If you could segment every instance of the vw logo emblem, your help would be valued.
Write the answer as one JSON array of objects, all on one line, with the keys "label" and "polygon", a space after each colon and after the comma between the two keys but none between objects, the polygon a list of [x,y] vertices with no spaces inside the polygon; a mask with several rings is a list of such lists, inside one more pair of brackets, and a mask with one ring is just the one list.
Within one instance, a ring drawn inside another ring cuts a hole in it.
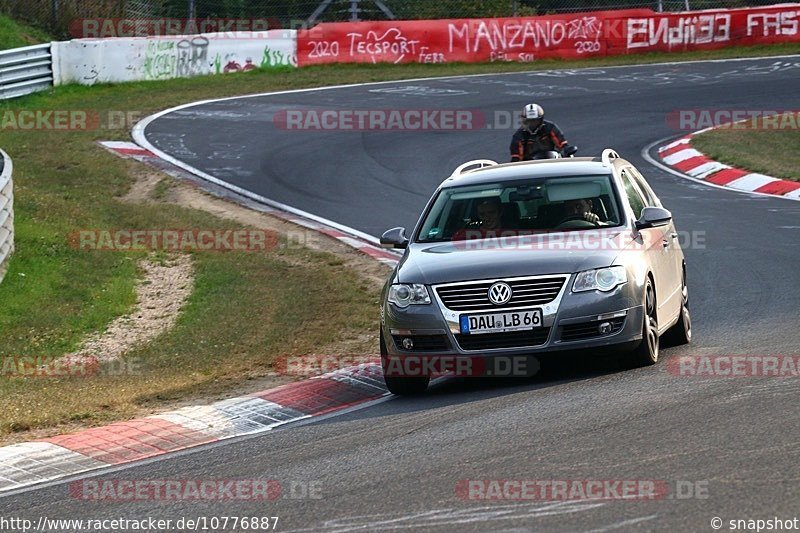
[{"label": "vw logo emblem", "polygon": [[506,282],[497,282],[490,287],[488,291],[488,298],[491,303],[497,305],[502,305],[508,302],[512,296],[512,289]]}]

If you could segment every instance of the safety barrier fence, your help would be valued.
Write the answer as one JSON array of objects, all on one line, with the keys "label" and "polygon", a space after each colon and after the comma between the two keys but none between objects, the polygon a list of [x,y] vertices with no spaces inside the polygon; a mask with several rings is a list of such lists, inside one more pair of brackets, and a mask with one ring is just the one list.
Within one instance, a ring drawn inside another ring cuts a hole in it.
[{"label": "safety barrier fence", "polygon": [[52,87],[54,82],[52,67],[51,43],[1,51],[0,52],[0,99],[10,98],[20,96]]}]

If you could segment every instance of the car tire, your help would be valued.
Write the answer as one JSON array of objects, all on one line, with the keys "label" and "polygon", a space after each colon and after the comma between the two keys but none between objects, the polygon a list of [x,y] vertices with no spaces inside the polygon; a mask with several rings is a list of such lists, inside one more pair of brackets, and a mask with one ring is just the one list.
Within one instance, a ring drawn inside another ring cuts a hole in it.
[{"label": "car tire", "polygon": [[640,343],[628,356],[628,361],[631,367],[639,367],[653,365],[658,362],[659,352],[659,344],[658,325],[656,316],[656,300],[653,285],[648,276],[645,287],[645,291],[643,305],[644,314],[642,328],[642,339]]},{"label": "car tire", "polygon": [[401,396],[410,396],[422,394],[426,391],[430,381],[430,376],[390,376],[386,375],[386,371],[388,364],[388,351],[386,345],[382,329],[380,332],[380,347],[382,368],[384,375],[384,379],[387,389],[393,394]]},{"label": "car tire", "polygon": [[665,334],[665,338],[671,346],[677,346],[691,343],[692,337],[692,331],[691,316],[688,307],[688,288],[686,282],[685,272],[684,271],[682,285],[682,300],[679,319],[676,324],[669,329]]}]

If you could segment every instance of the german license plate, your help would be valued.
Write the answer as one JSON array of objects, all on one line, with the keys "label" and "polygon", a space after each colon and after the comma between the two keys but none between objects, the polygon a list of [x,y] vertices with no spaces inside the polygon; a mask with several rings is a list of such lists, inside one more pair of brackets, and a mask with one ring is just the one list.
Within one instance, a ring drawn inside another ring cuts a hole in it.
[{"label": "german license plate", "polygon": [[463,315],[460,316],[460,330],[462,334],[500,333],[514,331],[530,330],[542,326],[542,313],[541,309],[530,309],[510,312]]}]

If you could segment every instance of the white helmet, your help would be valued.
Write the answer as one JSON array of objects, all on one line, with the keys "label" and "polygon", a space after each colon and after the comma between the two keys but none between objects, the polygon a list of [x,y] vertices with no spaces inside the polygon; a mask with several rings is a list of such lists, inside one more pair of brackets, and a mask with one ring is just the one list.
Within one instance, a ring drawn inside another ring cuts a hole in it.
[{"label": "white helmet", "polygon": [[543,122],[544,112],[543,108],[540,105],[532,103],[525,106],[522,113],[522,125],[524,129],[531,133],[535,133],[539,129]]},{"label": "white helmet", "polygon": [[530,104],[526,105],[523,111],[522,116],[523,119],[543,119],[544,115],[544,111],[542,107],[534,102]]}]

